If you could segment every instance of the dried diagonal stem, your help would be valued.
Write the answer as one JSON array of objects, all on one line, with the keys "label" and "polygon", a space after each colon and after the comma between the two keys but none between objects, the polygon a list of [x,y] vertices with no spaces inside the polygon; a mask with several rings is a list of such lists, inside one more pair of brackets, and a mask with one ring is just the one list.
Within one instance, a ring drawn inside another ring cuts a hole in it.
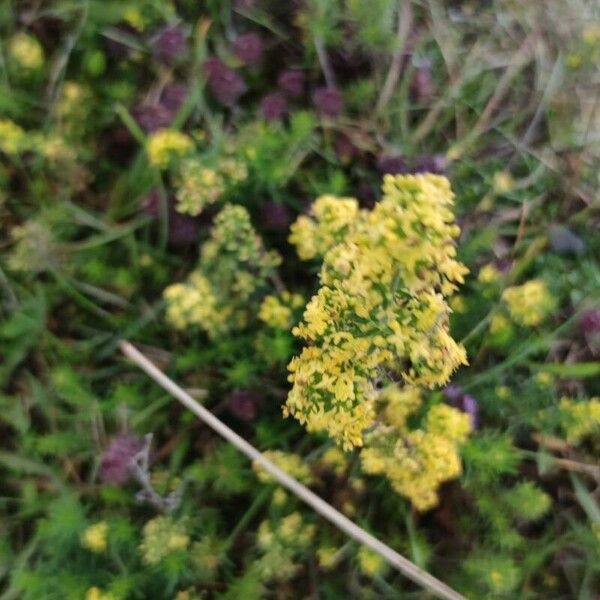
[{"label": "dried diagonal stem", "polygon": [[121,351],[164,389],[177,399],[205,423],[249,458],[258,464],[278,482],[311,507],[323,517],[354,539],[370,548],[412,581],[428,590],[436,596],[448,600],[466,600],[463,596],[404,557],[360,527],[295,479],[283,471],[268,459],[259,451],[228,427],[207,409],[200,404],[161,371],[129,342],[123,341],[120,345]]}]

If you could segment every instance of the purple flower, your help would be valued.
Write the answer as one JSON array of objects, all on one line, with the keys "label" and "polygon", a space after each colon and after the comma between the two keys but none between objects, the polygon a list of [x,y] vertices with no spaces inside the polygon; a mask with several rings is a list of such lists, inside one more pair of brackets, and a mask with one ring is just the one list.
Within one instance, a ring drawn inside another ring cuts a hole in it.
[{"label": "purple flower", "polygon": [[415,173],[421,173],[444,174],[447,166],[447,159],[442,155],[434,154],[432,155],[424,155],[417,158],[414,163],[412,170]]},{"label": "purple flower", "polygon": [[461,387],[455,384],[449,384],[443,391],[444,397],[448,403],[455,408],[469,415],[472,429],[476,429],[478,425],[478,402],[474,397],[464,392]]},{"label": "purple flower", "polygon": [[405,174],[409,172],[409,169],[406,160],[402,157],[398,155],[391,155],[385,156],[385,155],[378,158],[376,166],[378,173],[382,176],[386,174],[390,174],[394,175],[399,174]]},{"label": "purple flower", "polygon": [[290,68],[283,71],[279,74],[277,82],[280,89],[287,95],[292,98],[297,98],[303,94],[305,78],[302,70],[294,68]]},{"label": "purple flower", "polygon": [[246,84],[240,75],[230,68],[217,58],[213,57],[208,59],[204,62],[203,69],[207,79],[207,84],[212,94],[219,103],[225,106],[233,106],[239,98],[246,90]]},{"label": "purple flower", "polygon": [[228,407],[230,412],[236,417],[245,421],[250,421],[256,418],[258,411],[258,406],[261,399],[260,395],[258,393],[251,390],[236,390],[228,397]]},{"label": "purple flower", "polygon": [[336,153],[338,157],[342,162],[347,163],[357,156],[357,149],[353,142],[346,134],[340,134],[335,137],[333,145]]},{"label": "purple flower", "polygon": [[467,394],[463,396],[463,397],[461,402],[458,407],[461,411],[469,415],[472,429],[475,430],[478,426],[478,405],[477,400],[472,396]]},{"label": "purple flower", "polygon": [[197,242],[199,237],[200,225],[198,219],[189,215],[185,215],[173,210],[169,215],[168,232],[168,242],[174,246],[185,246]]},{"label": "purple flower", "polygon": [[494,265],[497,270],[504,275],[509,274],[513,267],[513,262],[509,259],[505,258],[501,258],[494,261]]},{"label": "purple flower", "polygon": [[176,113],[186,101],[189,91],[187,85],[180,83],[172,83],[165,86],[161,95],[161,104],[170,110]]},{"label": "purple flower", "polygon": [[[175,209],[175,199],[170,195],[167,200],[168,230],[168,242],[173,246],[184,246],[196,242],[198,238],[201,224],[200,220],[196,217],[179,213]],[[159,219],[161,215],[161,196],[158,190],[153,189],[149,192],[142,205],[143,212],[154,219]]]},{"label": "purple flower", "polygon": [[265,96],[262,100],[260,106],[260,110],[263,118],[269,121],[278,121],[283,119],[288,113],[288,105],[285,96],[279,92],[274,92]]},{"label": "purple flower", "polygon": [[169,125],[173,118],[173,112],[164,105],[159,104],[157,105],[139,105],[132,110],[132,115],[140,127],[144,132],[149,133],[156,131]]},{"label": "purple flower", "polygon": [[292,215],[289,209],[285,204],[271,200],[268,200],[263,204],[261,214],[261,223],[266,230],[275,231],[286,231],[291,223],[293,219]]},{"label": "purple flower", "polygon": [[318,87],[313,93],[312,100],[318,112],[325,116],[333,118],[339,116],[343,109],[343,100],[342,95],[338,89],[334,87]]},{"label": "purple flower", "polygon": [[444,388],[443,393],[445,399],[450,403],[458,402],[462,397],[464,393],[461,387],[455,384],[449,384]]},{"label": "purple flower", "polygon": [[109,444],[102,455],[100,464],[99,473],[100,478],[103,482],[108,483],[122,484],[127,482],[130,476],[130,465],[135,456],[143,447],[143,441],[137,437],[126,435],[121,435],[111,439]]},{"label": "purple flower", "polygon": [[233,52],[238,59],[247,66],[257,66],[261,61],[263,54],[264,45],[262,39],[257,33],[251,32],[238,36],[234,41],[232,46]]},{"label": "purple flower", "polygon": [[584,313],[580,319],[579,324],[581,331],[585,334],[600,334],[600,308],[597,308],[588,310]]},{"label": "purple flower", "polygon": [[154,56],[161,62],[167,64],[171,64],[186,56],[188,50],[187,43],[187,35],[182,25],[178,23],[162,25],[155,33],[150,41]]}]

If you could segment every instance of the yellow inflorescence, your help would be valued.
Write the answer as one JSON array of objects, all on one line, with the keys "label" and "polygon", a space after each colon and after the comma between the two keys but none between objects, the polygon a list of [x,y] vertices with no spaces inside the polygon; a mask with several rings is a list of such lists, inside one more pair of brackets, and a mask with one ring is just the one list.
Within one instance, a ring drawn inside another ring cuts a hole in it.
[{"label": "yellow inflorescence", "polygon": [[93,586],[86,591],[85,600],[115,600],[115,596],[111,593],[102,591],[99,587]]},{"label": "yellow inflorescence", "polygon": [[[312,474],[308,465],[303,462],[301,457],[295,454],[287,453],[277,450],[263,452],[263,455],[281,469],[293,477],[305,484],[310,484],[312,480]],[[262,468],[259,463],[253,462],[253,468],[256,473],[259,480],[263,482],[274,482],[273,477]]]},{"label": "yellow inflorescence", "polygon": [[6,119],[0,119],[0,151],[8,155],[16,155],[23,151],[27,146],[27,137],[25,132],[21,127],[10,120]]},{"label": "yellow inflorescence", "polygon": [[184,133],[175,130],[165,129],[160,129],[150,135],[147,141],[147,152],[150,163],[155,166],[161,169],[166,169],[173,160],[185,156],[193,147],[192,139]]},{"label": "yellow inflorescence", "polygon": [[421,421],[421,428],[411,430],[407,420],[421,408],[421,394],[417,388],[396,389],[396,391],[386,390],[381,397],[386,406],[382,414],[382,420],[366,437],[366,446],[361,453],[362,468],[366,473],[386,476],[396,491],[409,499],[418,510],[427,510],[438,504],[437,490],[442,483],[460,475],[462,470],[459,452],[460,447],[466,440],[471,430],[469,415],[444,404],[433,405]]},{"label": "yellow inflorescence", "polygon": [[505,289],[502,295],[502,299],[506,304],[511,317],[516,323],[525,326],[534,326],[538,325],[551,313],[555,306],[555,302],[551,295],[545,282],[540,279],[533,279],[520,286],[515,286]]},{"label": "yellow inflorescence", "polygon": [[172,518],[164,516],[159,516],[149,521],[144,525],[142,542],[140,545],[140,550],[144,563],[151,565],[155,565],[159,563],[168,555],[181,550],[186,550],[190,542],[189,536],[185,532],[185,528],[182,523],[175,522]]},{"label": "yellow inflorescence", "polygon": [[258,312],[258,316],[261,321],[273,328],[287,330],[292,326],[294,318],[294,311],[304,305],[304,298],[300,295],[285,291],[276,295],[269,295],[264,298]]},{"label": "yellow inflorescence", "polygon": [[93,552],[99,553],[105,551],[107,547],[107,538],[108,526],[106,522],[102,521],[95,524],[87,528],[83,533],[81,541],[83,546]]},{"label": "yellow inflorescence", "polygon": [[562,414],[561,422],[565,431],[567,440],[572,443],[577,443],[582,439],[594,433],[600,433],[600,398],[592,398],[588,400],[583,400],[578,402],[572,399],[565,397],[560,400],[560,410]]},{"label": "yellow inflorescence", "polygon": [[195,216],[201,213],[207,206],[215,203],[223,195],[227,188],[240,182],[247,178],[247,169],[245,163],[230,157],[225,157],[211,166],[205,164],[201,161],[193,158],[183,161],[179,169],[176,180],[177,211]]},{"label": "yellow inflorescence", "polygon": [[292,331],[310,344],[289,365],[292,388],[283,412],[293,415],[310,430],[325,431],[347,449],[363,445],[362,431],[372,425],[376,417],[374,381],[384,373],[396,373],[409,383],[431,387],[444,384],[459,364],[466,364],[465,350],[452,339],[448,330],[449,309],[446,300],[462,282],[467,269],[457,261],[454,239],[460,231],[453,221],[452,205],[453,196],[446,178],[434,175],[385,176],[383,187],[383,198],[372,211],[359,210],[356,200],[327,196],[319,199],[311,217],[301,217],[292,228],[291,241],[296,244],[302,258],[325,255],[320,275],[321,287],[306,307],[303,322]]},{"label": "yellow inflorescence", "polygon": [[166,288],[163,295],[167,303],[166,315],[169,322],[176,328],[182,330],[194,325],[202,328],[212,337],[216,337],[224,327],[229,313],[226,307],[220,307],[211,285],[205,276],[201,272],[197,271],[191,274],[185,282],[172,285]]},{"label": "yellow inflorescence", "polygon": [[199,264],[185,282],[172,285],[166,288],[163,294],[167,304],[166,315],[169,322],[178,329],[183,330],[195,326],[203,330],[212,338],[230,331],[242,329],[256,313],[256,306],[267,289],[269,280],[280,260],[278,253],[266,251],[251,224],[249,214],[242,206],[226,205],[216,217],[210,238],[202,245]]},{"label": "yellow inflorescence", "polygon": [[311,213],[313,217],[301,216],[291,227],[289,241],[296,246],[299,257],[305,261],[319,256],[323,256],[332,245],[343,240],[346,234],[354,224],[359,212],[358,200],[351,198],[340,198],[329,195],[318,197],[311,207]]},{"label": "yellow inflorescence", "polygon": [[498,282],[502,278],[502,273],[491,263],[490,263],[483,266],[480,270],[478,276],[478,281],[485,284],[489,284]]},{"label": "yellow inflorescence", "polygon": [[387,567],[387,564],[381,556],[366,546],[361,546],[357,553],[357,560],[360,571],[365,575],[372,577],[385,571]]},{"label": "yellow inflorescence", "polygon": [[9,40],[8,47],[8,55],[20,68],[31,71],[38,70],[44,65],[44,56],[43,49],[39,41],[34,37],[22,32],[16,34]]},{"label": "yellow inflorescence", "polygon": [[292,577],[298,572],[298,566],[294,560],[297,553],[306,549],[312,542],[315,532],[315,526],[304,522],[300,513],[294,512],[274,523],[270,521],[264,521],[259,525],[257,537],[258,546],[265,553],[256,563],[261,576],[264,581],[275,579],[284,580]]}]

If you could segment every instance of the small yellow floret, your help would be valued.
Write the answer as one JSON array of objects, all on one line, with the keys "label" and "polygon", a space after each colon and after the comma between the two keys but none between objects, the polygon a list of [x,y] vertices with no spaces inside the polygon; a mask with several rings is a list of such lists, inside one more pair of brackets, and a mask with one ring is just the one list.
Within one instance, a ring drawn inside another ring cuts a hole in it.
[{"label": "small yellow floret", "polygon": [[551,295],[545,282],[540,279],[533,279],[520,286],[515,286],[505,289],[502,295],[502,299],[507,306],[511,317],[516,323],[525,326],[534,326],[538,325],[551,313],[555,306],[555,302]]},{"label": "small yellow floret", "polygon": [[167,129],[160,129],[150,135],[147,141],[147,151],[149,160],[151,164],[161,169],[166,169],[173,159],[180,158],[187,154],[193,147],[193,143],[190,137],[183,133],[175,130]]},{"label": "small yellow floret", "polygon": [[106,522],[102,521],[87,528],[82,535],[82,545],[93,552],[99,553],[105,551],[107,547],[107,538],[108,526]]},{"label": "small yellow floret", "polygon": [[43,49],[39,41],[34,37],[23,32],[19,32],[12,36],[8,44],[8,54],[10,58],[14,60],[16,64],[23,69],[31,71],[39,70],[44,65],[44,54]]}]

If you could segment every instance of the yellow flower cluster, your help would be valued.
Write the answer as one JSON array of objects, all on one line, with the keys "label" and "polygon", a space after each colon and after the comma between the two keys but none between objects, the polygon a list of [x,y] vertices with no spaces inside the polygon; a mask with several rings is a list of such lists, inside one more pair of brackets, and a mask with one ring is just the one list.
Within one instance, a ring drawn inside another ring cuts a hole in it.
[{"label": "yellow flower cluster", "polygon": [[200,327],[206,331],[210,337],[214,338],[222,331],[229,316],[230,307],[219,307],[218,301],[208,280],[200,271],[194,271],[184,283],[173,284],[164,290],[164,297],[167,303],[166,316],[168,321],[177,329],[183,330],[192,325]]},{"label": "yellow flower cluster", "polygon": [[325,195],[318,198],[311,207],[311,216],[300,216],[291,227],[289,241],[296,246],[299,257],[303,260],[309,260],[318,256],[323,256],[334,244],[342,241],[354,223],[359,214],[358,200],[351,198],[340,198],[330,195]]},{"label": "yellow flower cluster", "polygon": [[567,440],[571,443],[577,443],[586,437],[594,433],[600,433],[600,398],[590,398],[592,399],[577,402],[569,398],[565,397],[560,400],[561,421],[566,434]]},{"label": "yellow flower cluster", "polygon": [[218,162],[214,167],[209,166],[199,159],[190,159],[183,161],[177,175],[176,182],[176,189],[177,207],[178,212],[185,213],[195,216],[201,213],[207,206],[216,202],[228,188],[248,178],[246,164],[231,157],[227,157]]},{"label": "yellow flower cluster", "polygon": [[39,41],[34,37],[23,32],[19,32],[12,36],[8,44],[8,55],[15,63],[19,67],[24,70],[33,71],[41,69],[44,63],[44,54],[43,49]]},{"label": "yellow flower cluster", "polygon": [[466,440],[471,430],[469,415],[444,404],[433,405],[423,419],[421,428],[409,429],[407,419],[418,410],[421,404],[420,392],[415,388],[403,390],[387,391],[381,396],[387,405],[382,415],[384,419],[367,435],[366,446],[361,453],[362,469],[369,474],[386,476],[395,490],[410,500],[417,510],[426,511],[438,503],[437,490],[441,484],[460,475],[462,470],[459,452],[460,447]]},{"label": "yellow flower cluster", "polygon": [[502,273],[496,268],[494,264],[490,263],[483,266],[480,270],[478,276],[478,282],[486,284],[490,284],[498,282],[502,277]]},{"label": "yellow flower cluster", "polygon": [[0,119],[0,151],[10,156],[18,154],[27,148],[27,137],[25,132],[21,127],[10,120],[6,119]]},{"label": "yellow flower cluster", "polygon": [[298,309],[304,305],[304,298],[299,294],[286,291],[276,295],[269,295],[264,298],[259,309],[258,316],[260,320],[272,328],[277,329],[287,330],[292,326],[294,319],[294,311]]},{"label": "yellow flower cluster", "polygon": [[345,453],[337,446],[332,446],[326,450],[320,458],[319,462],[325,469],[333,472],[338,477],[342,475],[348,468],[350,464],[350,459],[351,455]]},{"label": "yellow flower cluster", "polygon": [[143,532],[143,538],[139,548],[144,562],[149,565],[155,565],[159,563],[167,556],[175,552],[187,549],[190,542],[189,536],[185,532],[185,526],[181,523],[175,522],[172,518],[165,516],[159,516],[149,521],[144,525]]},{"label": "yellow flower cluster", "polygon": [[65,133],[72,135],[77,135],[85,125],[89,115],[90,100],[91,94],[90,90],[75,81],[65,81],[62,87],[61,92],[56,104],[55,112]]},{"label": "yellow flower cluster", "polygon": [[319,566],[322,570],[326,571],[330,570],[335,567],[340,557],[339,553],[339,549],[331,546],[324,546],[317,549],[317,557]]},{"label": "yellow flower cluster", "polygon": [[357,560],[360,571],[365,575],[372,577],[375,575],[381,574],[387,569],[387,564],[381,556],[366,546],[361,546],[357,553]]},{"label": "yellow flower cluster", "polygon": [[85,600],[116,600],[114,595],[111,593],[102,591],[99,587],[93,586],[86,591]]},{"label": "yellow flower cluster", "polygon": [[259,525],[257,537],[258,546],[264,553],[257,563],[257,567],[264,581],[275,579],[284,580],[291,578],[297,573],[298,567],[294,561],[296,554],[310,546],[315,534],[315,526],[304,522],[300,513],[294,512],[273,524],[271,521],[264,521]]},{"label": "yellow flower cluster", "polygon": [[[277,450],[265,451],[263,455],[281,469],[304,484],[310,484],[312,480],[312,474],[308,465],[303,462],[302,458],[298,455]],[[259,480],[265,483],[274,481],[271,475],[266,472],[258,463],[254,462],[253,468]]]},{"label": "yellow flower cluster", "polygon": [[107,547],[107,538],[108,526],[106,522],[102,521],[87,528],[83,533],[81,541],[83,546],[93,552],[99,553],[105,551]]},{"label": "yellow flower cluster", "polygon": [[447,297],[453,293],[468,271],[456,258],[455,239],[460,229],[454,224],[452,209],[453,197],[448,180],[440,175],[385,176],[383,186],[383,198],[372,211],[358,210],[356,200],[322,197],[313,218],[301,217],[292,228],[291,242],[296,243],[302,258],[325,254],[320,274],[321,287],[305,308],[303,322],[292,332],[310,344],[288,364],[292,386],[283,413],[294,416],[311,431],[325,431],[346,449],[363,445],[362,431],[374,423],[375,381],[396,373],[408,383],[430,387],[445,384],[457,366],[467,363],[465,349],[456,343],[449,334]]},{"label": "yellow flower cluster", "polygon": [[262,242],[252,226],[249,215],[245,208],[237,205],[226,205],[215,219],[210,238],[202,246],[198,265],[185,282],[172,285],[165,289],[164,296],[167,303],[166,315],[168,320],[175,328],[183,330],[191,326],[197,326],[213,338],[229,331],[242,329],[256,313],[256,305],[268,287],[270,278],[280,261],[278,253],[264,250]]},{"label": "yellow flower cluster", "polygon": [[167,129],[161,129],[151,134],[148,138],[146,149],[150,163],[160,169],[166,169],[171,163],[174,160],[182,157],[192,150],[193,146],[192,138],[183,133],[175,130]]},{"label": "yellow flower cluster", "polygon": [[551,295],[545,282],[540,279],[533,279],[520,286],[515,286],[505,289],[502,295],[502,300],[506,303],[511,318],[517,323],[524,326],[534,326],[538,325],[551,313],[555,306],[555,302]]}]

